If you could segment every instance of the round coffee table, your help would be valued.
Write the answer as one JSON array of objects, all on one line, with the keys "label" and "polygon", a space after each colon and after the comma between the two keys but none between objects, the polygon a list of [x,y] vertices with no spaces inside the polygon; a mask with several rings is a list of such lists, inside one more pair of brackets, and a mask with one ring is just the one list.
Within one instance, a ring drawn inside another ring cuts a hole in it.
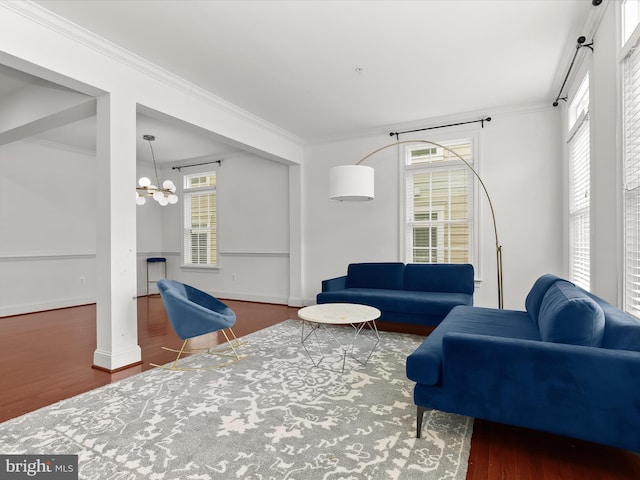
[{"label": "round coffee table", "polygon": [[[380,340],[375,320],[379,318],[382,313],[376,308],[365,305],[345,303],[328,303],[304,307],[298,311],[298,317],[302,319],[301,342],[307,354],[315,367],[320,367],[321,363],[328,355],[332,345],[340,350],[340,356],[342,365],[340,370],[328,369],[344,374],[347,355],[349,355],[361,364],[365,366]],[[354,329],[346,336],[343,329],[333,329],[332,326],[343,326],[349,325]],[[354,353],[355,349],[364,351],[359,359]],[[313,351],[313,343],[317,349],[317,353]],[[363,330],[371,333],[367,335],[363,334]],[[369,345],[360,347],[361,342]]]}]

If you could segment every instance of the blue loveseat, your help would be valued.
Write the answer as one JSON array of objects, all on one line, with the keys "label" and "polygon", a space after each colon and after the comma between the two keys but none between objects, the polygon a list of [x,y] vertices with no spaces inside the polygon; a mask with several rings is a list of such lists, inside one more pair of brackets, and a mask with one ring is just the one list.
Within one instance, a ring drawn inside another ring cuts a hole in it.
[{"label": "blue loveseat", "polygon": [[456,307],[407,359],[406,370],[408,378],[416,382],[413,399],[418,407],[417,429],[419,437],[423,411],[428,408],[559,434],[640,452],[640,321],[601,299],[554,275],[548,274],[537,279],[526,299],[526,311],[501,310],[471,307]]},{"label": "blue loveseat", "polygon": [[378,308],[381,312],[380,320],[407,324],[436,326],[456,305],[473,305],[474,279],[474,270],[471,264],[407,264],[396,262],[385,262],[381,263],[353,263],[348,266],[347,275],[322,281],[322,292],[317,295],[317,303],[355,303],[368,305]]}]

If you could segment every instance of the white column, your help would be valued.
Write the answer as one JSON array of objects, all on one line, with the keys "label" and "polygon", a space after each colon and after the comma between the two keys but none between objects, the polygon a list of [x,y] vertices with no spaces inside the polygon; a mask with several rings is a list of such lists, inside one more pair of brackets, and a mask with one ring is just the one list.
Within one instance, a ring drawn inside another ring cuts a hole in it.
[{"label": "white column", "polygon": [[97,160],[96,164],[97,194],[97,348],[94,354],[94,366],[111,371],[139,363],[141,359],[141,351],[138,342],[137,328],[136,219],[135,186],[136,178],[136,104],[134,100],[120,94],[110,93],[97,98]]}]

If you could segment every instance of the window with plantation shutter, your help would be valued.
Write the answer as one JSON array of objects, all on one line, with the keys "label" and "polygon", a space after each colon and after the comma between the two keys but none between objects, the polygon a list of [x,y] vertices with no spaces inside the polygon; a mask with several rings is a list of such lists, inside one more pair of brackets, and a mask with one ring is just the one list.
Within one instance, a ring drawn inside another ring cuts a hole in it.
[{"label": "window with plantation shutter", "polygon": [[587,75],[582,82],[574,97],[569,104],[569,125],[570,129],[568,142],[569,158],[569,268],[570,280],[586,290],[590,290],[590,135],[588,107],[589,103],[589,79]]},{"label": "window with plantation shutter", "polygon": [[[405,228],[405,263],[473,263],[473,175],[466,165],[449,152],[439,147],[419,145],[407,147],[405,174],[406,185]],[[452,149],[471,164],[473,163],[471,139],[441,144]]]},{"label": "window with plantation shutter", "polygon": [[216,172],[207,173],[184,176],[184,219],[183,262],[185,266],[217,266],[217,227],[216,182]]},{"label": "window with plantation shutter", "polygon": [[623,172],[624,194],[624,266],[625,310],[640,318],[640,49],[636,48],[630,51],[623,61],[624,82],[623,89],[624,124],[624,159]]}]

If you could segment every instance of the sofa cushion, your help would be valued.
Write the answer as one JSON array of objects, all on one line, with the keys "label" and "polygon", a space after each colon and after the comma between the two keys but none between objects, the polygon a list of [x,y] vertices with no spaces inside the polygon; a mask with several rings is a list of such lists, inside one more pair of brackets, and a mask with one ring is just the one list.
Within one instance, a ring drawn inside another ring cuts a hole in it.
[{"label": "sofa cushion", "polygon": [[542,339],[549,342],[588,346],[601,346],[604,333],[605,321],[603,310],[594,300],[590,298],[574,285],[566,281],[558,281],[550,286],[543,298],[538,317],[538,325]]},{"label": "sofa cushion", "polygon": [[526,312],[518,311],[466,306],[454,307],[443,321],[422,343],[407,359],[406,367],[407,371],[407,377],[416,382],[427,385],[435,385],[440,382],[442,365],[442,341],[446,334],[453,333],[465,333],[541,341],[540,335],[537,327]]},{"label": "sofa cushion", "polygon": [[420,292],[384,289],[349,288],[344,290],[333,292],[324,292],[317,295],[318,303],[356,303],[368,305],[375,307],[386,313],[399,312],[410,314],[424,314],[437,315],[443,318],[455,305],[472,305],[472,295],[457,293],[448,293]]},{"label": "sofa cushion", "polygon": [[453,292],[469,294],[474,294],[474,270],[472,265],[468,264],[406,264],[404,271],[404,281],[403,288],[406,290],[426,292]]},{"label": "sofa cushion", "polygon": [[401,290],[403,283],[403,272],[405,267],[403,263],[390,262],[388,263],[360,263],[350,264],[347,271],[346,288],[364,288],[387,289],[394,289]]},{"label": "sofa cushion", "polygon": [[558,281],[563,279],[553,274],[546,274],[539,277],[534,284],[528,294],[525,300],[525,308],[533,320],[537,323],[538,321],[539,312],[544,296],[551,285]]}]

